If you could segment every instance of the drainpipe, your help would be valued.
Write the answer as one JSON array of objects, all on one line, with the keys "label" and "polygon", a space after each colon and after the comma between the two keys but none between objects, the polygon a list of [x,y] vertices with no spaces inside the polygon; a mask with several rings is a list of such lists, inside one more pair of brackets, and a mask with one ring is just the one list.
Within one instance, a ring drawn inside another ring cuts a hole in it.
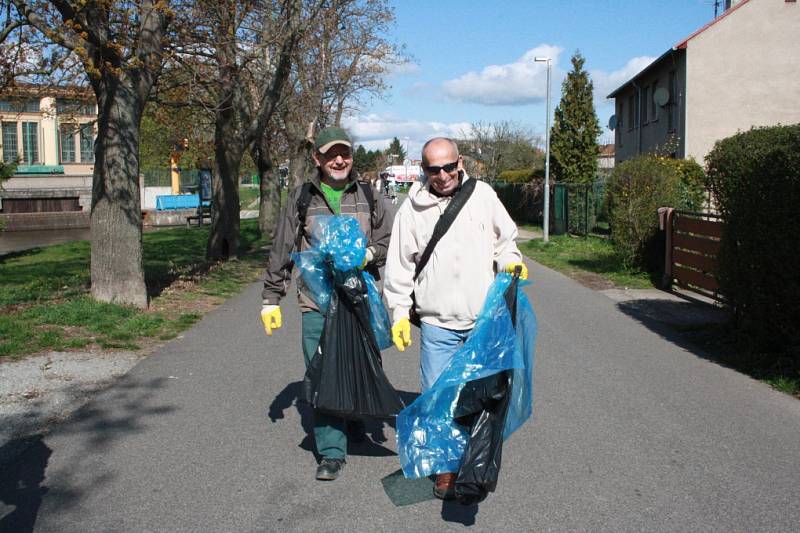
[{"label": "drainpipe", "polygon": [[637,96],[635,100],[636,110],[636,123],[638,130],[638,140],[637,155],[641,155],[642,151],[642,135],[641,112],[642,103],[641,100],[641,87],[634,81],[632,81],[632,84],[636,90]]}]

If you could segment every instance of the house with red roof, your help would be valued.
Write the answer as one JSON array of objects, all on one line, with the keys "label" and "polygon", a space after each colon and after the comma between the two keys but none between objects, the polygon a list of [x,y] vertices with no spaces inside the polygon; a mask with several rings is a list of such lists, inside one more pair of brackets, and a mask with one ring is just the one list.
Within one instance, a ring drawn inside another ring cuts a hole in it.
[{"label": "house with red roof", "polygon": [[800,6],[796,0],[736,0],[724,2],[726,9],[715,19],[673,46],[639,73],[607,96],[615,100],[615,114],[611,121],[615,131],[615,159],[617,163],[642,153],[657,152],[680,158],[693,158],[701,163],[716,141],[755,126],[800,123]]}]

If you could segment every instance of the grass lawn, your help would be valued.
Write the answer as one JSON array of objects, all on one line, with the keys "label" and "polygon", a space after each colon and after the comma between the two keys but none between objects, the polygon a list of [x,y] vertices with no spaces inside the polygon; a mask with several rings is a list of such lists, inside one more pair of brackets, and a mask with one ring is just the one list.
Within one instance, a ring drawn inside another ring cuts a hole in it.
[{"label": "grass lawn", "polygon": [[258,187],[240,187],[239,191],[240,209],[252,209],[251,204],[259,198],[260,194]]},{"label": "grass lawn", "polygon": [[[240,209],[258,209],[258,203],[253,204],[260,198],[260,192],[258,187],[240,187],[239,191],[240,205]],[[281,205],[285,205],[288,193],[286,188],[281,189]]]},{"label": "grass lawn", "polygon": [[144,348],[155,341],[170,339],[195,322],[208,310],[239,290],[245,284],[257,279],[263,268],[265,257],[259,249],[265,242],[259,235],[256,220],[243,220],[241,226],[240,260],[216,263],[207,261],[204,256],[209,227],[164,229],[143,234],[145,280],[150,298],[150,308],[145,311],[121,305],[96,302],[89,298],[89,270],[90,248],[88,241],[68,243],[8,255],[0,260],[0,358],[16,359],[28,354],[52,350],[86,349],[94,347],[136,349]]},{"label": "grass lawn", "polygon": [[650,274],[642,272],[630,271],[623,268],[616,257],[608,239],[593,235],[586,237],[576,237],[568,235],[551,236],[548,243],[535,239],[522,244],[520,248],[525,255],[544,265],[559,271],[573,278],[579,278],[587,272],[598,275],[619,287],[624,287],[636,289],[654,287]]}]

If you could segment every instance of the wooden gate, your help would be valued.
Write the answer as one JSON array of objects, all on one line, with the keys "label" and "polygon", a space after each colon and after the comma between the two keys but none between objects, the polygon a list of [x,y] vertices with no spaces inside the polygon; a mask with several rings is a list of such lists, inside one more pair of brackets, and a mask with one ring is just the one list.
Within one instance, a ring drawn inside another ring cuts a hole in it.
[{"label": "wooden gate", "polygon": [[715,214],[680,211],[672,208],[659,208],[659,216],[661,229],[666,231],[666,254],[664,284],[667,288],[674,284],[678,286],[718,300],[720,299],[717,277],[718,269],[718,257],[723,228],[721,217]]}]

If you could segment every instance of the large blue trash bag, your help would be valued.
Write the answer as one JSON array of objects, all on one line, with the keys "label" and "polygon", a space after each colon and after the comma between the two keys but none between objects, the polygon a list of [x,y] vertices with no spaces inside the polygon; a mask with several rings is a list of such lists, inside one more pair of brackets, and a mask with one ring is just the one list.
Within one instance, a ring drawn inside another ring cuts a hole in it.
[{"label": "large blue trash bag", "polygon": [[490,289],[473,331],[431,388],[420,396],[397,416],[398,455],[406,478],[418,478],[432,474],[459,471],[471,429],[456,422],[453,415],[465,384],[507,371],[510,375],[511,391],[503,432],[503,439],[507,438],[530,417],[532,409],[532,374],[536,333],[536,319],[532,308],[521,287],[528,283],[520,282],[517,288],[516,328],[504,297],[506,290],[512,282],[512,275],[503,273],[497,276]]},{"label": "large blue trash bag", "polygon": [[[307,291],[324,315],[327,312],[334,288],[333,277],[333,269],[343,272],[360,267],[365,259],[368,240],[355,218],[345,215],[316,217],[310,238],[311,248],[302,252],[292,253],[292,259],[300,272]],[[368,272],[361,272],[368,290],[371,326],[378,346],[382,351],[392,345],[390,320],[374,279]]]}]

